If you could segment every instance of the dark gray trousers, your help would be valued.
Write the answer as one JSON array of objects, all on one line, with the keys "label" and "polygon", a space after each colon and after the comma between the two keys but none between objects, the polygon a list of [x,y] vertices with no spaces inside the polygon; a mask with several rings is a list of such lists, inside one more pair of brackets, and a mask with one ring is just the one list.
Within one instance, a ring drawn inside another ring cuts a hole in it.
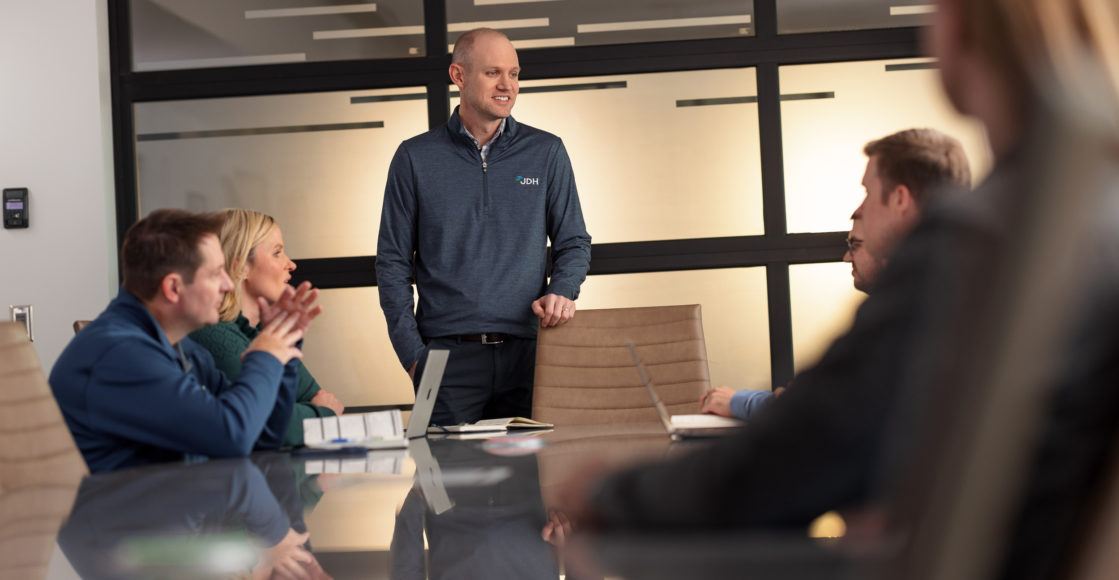
[{"label": "dark gray trousers", "polygon": [[[512,338],[500,344],[485,344],[444,337],[429,339],[427,349],[446,349],[450,352],[431,420],[432,425],[452,425],[484,419],[518,416],[527,417],[531,415],[536,343],[536,339]],[[414,388],[417,388],[426,360],[426,352],[415,371]]]}]

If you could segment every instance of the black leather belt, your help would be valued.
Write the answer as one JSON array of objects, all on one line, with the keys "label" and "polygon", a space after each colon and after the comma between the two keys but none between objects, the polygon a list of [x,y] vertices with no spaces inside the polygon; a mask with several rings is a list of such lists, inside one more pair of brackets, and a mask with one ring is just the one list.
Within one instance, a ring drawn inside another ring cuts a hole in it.
[{"label": "black leather belt", "polygon": [[450,336],[445,338],[457,339],[466,342],[479,342],[483,344],[501,344],[516,337],[503,333],[490,332],[492,333],[468,334]]}]

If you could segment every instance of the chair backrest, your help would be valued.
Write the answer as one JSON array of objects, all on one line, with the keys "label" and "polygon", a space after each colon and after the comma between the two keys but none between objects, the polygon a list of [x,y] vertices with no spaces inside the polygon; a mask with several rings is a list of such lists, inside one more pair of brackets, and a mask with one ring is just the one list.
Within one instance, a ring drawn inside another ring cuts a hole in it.
[{"label": "chair backrest", "polygon": [[638,349],[663,400],[673,414],[698,412],[700,395],[711,386],[699,304],[676,306],[583,310],[564,325],[539,331],[536,359],[533,415],[535,419],[561,425],[648,422],[659,422],[657,413],[627,350],[626,343],[631,340]]},{"label": "chair backrest", "polygon": [[73,324],[73,329],[75,333],[76,333],[92,322],[91,320],[75,320]]},{"label": "chair backrest", "polygon": [[44,376],[37,356],[22,325],[17,323],[0,323],[0,531],[0,577],[44,577],[52,552],[57,531],[69,511],[82,477],[87,474],[87,468],[62,417]]}]

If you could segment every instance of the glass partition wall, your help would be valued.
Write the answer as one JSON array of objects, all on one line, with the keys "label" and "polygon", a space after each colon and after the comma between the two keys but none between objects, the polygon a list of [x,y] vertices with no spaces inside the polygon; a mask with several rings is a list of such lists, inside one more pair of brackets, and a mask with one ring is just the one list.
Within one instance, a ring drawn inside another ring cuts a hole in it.
[{"label": "glass partition wall", "polygon": [[388,162],[401,141],[445,122],[458,96],[447,77],[448,52],[462,32],[481,25],[503,30],[518,48],[523,71],[515,118],[561,136],[570,154],[593,247],[591,272],[578,303],[581,309],[693,303],[702,304],[712,381],[740,388],[769,389],[811,363],[848,324],[862,296],[851,288],[850,268],[841,261],[850,214],[861,199],[864,142],[910,126],[935,126],[964,140],[978,178],[989,164],[981,132],[952,113],[937,90],[935,64],[921,58],[916,36],[929,7],[915,2],[739,0],[708,2],[633,0],[606,5],[590,0],[292,0],[262,4],[248,0],[109,0],[119,235],[140,217],[161,206],[210,211],[235,206],[265,211],[279,219],[298,278],[320,285],[326,311],[307,337],[304,361],[319,381],[353,410],[412,404],[412,389],[389,344],[375,286],[376,240]]}]

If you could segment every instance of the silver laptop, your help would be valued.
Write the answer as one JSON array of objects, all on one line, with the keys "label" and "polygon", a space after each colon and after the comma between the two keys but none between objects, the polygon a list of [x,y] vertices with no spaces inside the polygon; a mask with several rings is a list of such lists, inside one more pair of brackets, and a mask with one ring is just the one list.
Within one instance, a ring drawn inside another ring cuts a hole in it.
[{"label": "silver laptop", "polygon": [[448,358],[449,351],[444,349],[429,350],[424,368],[416,394],[416,398],[408,424],[405,436],[410,439],[424,437],[426,434]]},{"label": "silver laptop", "polygon": [[709,414],[698,414],[670,415],[666,406],[658,395],[655,386],[648,373],[632,342],[627,342],[628,349],[639,374],[651,398],[665,428],[672,438],[676,439],[688,437],[712,437],[725,435],[737,432],[744,424],[741,420]]}]

